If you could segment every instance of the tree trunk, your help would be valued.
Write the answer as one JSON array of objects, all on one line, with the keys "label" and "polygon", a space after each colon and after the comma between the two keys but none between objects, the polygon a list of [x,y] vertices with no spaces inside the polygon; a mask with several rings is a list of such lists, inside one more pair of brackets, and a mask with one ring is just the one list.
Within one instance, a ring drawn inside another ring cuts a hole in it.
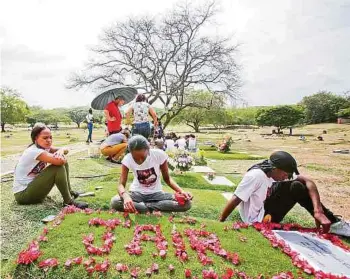
[{"label": "tree trunk", "polygon": [[291,126],[290,129],[289,135],[292,136],[293,134],[293,128]]},{"label": "tree trunk", "polygon": [[5,132],[5,123],[2,122],[1,125],[1,132]]},{"label": "tree trunk", "polygon": [[200,123],[194,123],[194,129],[196,133],[200,133],[199,127],[200,129],[199,124]]},{"label": "tree trunk", "polygon": [[80,126],[80,122],[78,123],[76,123],[79,130]]}]

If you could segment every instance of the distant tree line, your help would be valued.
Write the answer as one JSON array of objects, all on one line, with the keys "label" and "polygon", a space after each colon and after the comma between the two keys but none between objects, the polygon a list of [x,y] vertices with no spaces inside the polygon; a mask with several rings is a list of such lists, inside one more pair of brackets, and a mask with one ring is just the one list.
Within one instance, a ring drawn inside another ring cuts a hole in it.
[{"label": "distant tree line", "polygon": [[[226,104],[227,99],[225,95],[202,90],[197,90],[184,95],[186,96],[185,101],[193,105],[182,109],[172,121],[171,124],[184,124],[190,127],[196,132],[200,132],[200,129],[207,126],[212,126],[215,128],[227,128],[231,126],[238,125],[272,126],[277,128],[277,133],[286,128],[292,129],[296,125],[327,123],[335,123],[338,117],[350,118],[350,96],[349,92],[341,96],[331,92],[323,91],[317,93],[303,98],[299,104],[295,105],[287,105],[263,107],[231,108],[227,108]],[[89,108],[83,107],[47,109],[37,106],[29,107],[16,90],[9,88],[0,88],[1,98],[1,129],[4,133],[6,124],[24,123],[25,122],[32,126],[39,121],[57,128],[59,123],[75,123],[79,129],[84,120]],[[102,111],[94,111],[94,122],[102,124],[104,121],[104,116]],[[157,114],[161,115],[165,111],[157,109]],[[174,102],[173,106],[178,105]]]},{"label": "distant tree line", "polygon": [[199,91],[191,96],[202,103],[202,106],[185,108],[174,120],[172,124],[185,124],[194,129],[194,131],[199,132],[201,127],[211,125],[217,128],[225,128],[235,125],[246,125],[271,126],[276,127],[278,133],[285,128],[289,128],[291,134],[293,126],[298,125],[325,123],[332,123],[336,122],[338,117],[350,117],[350,96],[348,92],[342,96],[326,91],[321,91],[317,93],[303,98],[299,104],[295,105],[286,105],[263,107],[231,108],[225,108],[224,100],[215,98],[207,92],[205,93]]},{"label": "distant tree line", "polygon": [[[27,123],[31,127],[36,123],[40,122],[53,127],[53,128],[58,127],[59,123],[70,124],[75,123],[79,129],[82,122],[83,123],[88,112],[89,107],[81,107],[66,108],[44,109],[39,106],[28,106],[19,93],[13,89],[4,87],[0,88],[1,100],[1,131],[5,132],[5,124]],[[94,111],[94,119],[95,123],[103,124],[104,120],[104,116],[102,111]]]}]

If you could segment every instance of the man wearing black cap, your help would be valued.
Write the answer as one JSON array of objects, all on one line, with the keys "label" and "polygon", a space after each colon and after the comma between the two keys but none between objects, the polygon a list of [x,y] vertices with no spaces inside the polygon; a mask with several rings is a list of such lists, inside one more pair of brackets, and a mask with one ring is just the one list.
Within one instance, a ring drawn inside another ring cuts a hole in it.
[{"label": "man wearing black cap", "polygon": [[235,191],[232,198],[225,207],[220,217],[220,221],[224,221],[239,204],[239,212],[241,217],[244,222],[249,223],[268,221],[276,223],[281,222],[286,214],[298,203],[308,211],[315,219],[316,224],[318,228],[322,227],[322,232],[326,233],[328,232],[350,237],[350,223],[341,220],[337,217],[321,203],[319,194],[315,183],[307,177],[299,174],[296,161],[289,153],[282,151],[272,153],[269,159],[262,162],[251,167],[245,175]]}]

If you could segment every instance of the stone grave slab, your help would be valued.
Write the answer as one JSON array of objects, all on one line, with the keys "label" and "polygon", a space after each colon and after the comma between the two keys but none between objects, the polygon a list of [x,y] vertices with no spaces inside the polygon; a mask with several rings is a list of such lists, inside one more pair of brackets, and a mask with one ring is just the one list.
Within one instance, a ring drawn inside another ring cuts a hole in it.
[{"label": "stone grave slab", "polygon": [[329,241],[319,238],[314,234],[297,232],[295,231],[282,231],[276,230],[274,232],[277,237],[284,240],[290,247],[294,251],[299,253],[301,257],[307,261],[316,271],[321,270],[326,273],[329,273],[334,275],[350,277],[350,252],[347,252],[341,248],[334,245]]},{"label": "stone grave slab", "polygon": [[197,173],[211,173],[209,172],[215,173],[215,171],[209,167],[205,166],[193,166],[192,171],[196,172]]},{"label": "stone grave slab", "polygon": [[225,177],[223,176],[214,176],[216,177],[212,180],[209,180],[207,176],[203,176],[204,179],[209,183],[213,185],[222,185],[231,186],[231,187],[235,185],[234,183]]}]

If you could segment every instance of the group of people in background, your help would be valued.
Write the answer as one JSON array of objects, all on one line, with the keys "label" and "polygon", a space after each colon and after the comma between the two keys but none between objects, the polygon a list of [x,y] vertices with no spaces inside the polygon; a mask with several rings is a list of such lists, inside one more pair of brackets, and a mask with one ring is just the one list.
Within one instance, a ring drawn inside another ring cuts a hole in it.
[{"label": "group of people in background", "polygon": [[[121,211],[145,213],[156,210],[168,212],[186,211],[191,208],[193,196],[181,188],[169,175],[167,154],[164,150],[172,151],[176,148],[183,150],[196,150],[196,136],[191,134],[184,137],[177,137],[175,133],[167,134],[163,142],[163,146],[156,144],[155,148],[151,148],[151,123],[148,116],[153,118],[154,129],[160,133],[159,127],[160,123],[154,110],[147,102],[143,95],[139,95],[133,105],[128,108],[126,115],[128,121],[133,114],[133,127],[131,132],[127,129],[122,129],[122,115],[119,108],[124,104],[123,98],[119,97],[107,104],[105,111],[108,131],[108,136],[101,144],[100,149],[102,154],[112,162],[121,164],[121,172],[117,195],[111,198],[111,207],[116,210]],[[228,201],[218,220],[225,221],[234,209],[238,206],[241,218],[245,223],[264,222],[281,222],[286,215],[297,203],[306,209],[314,218],[318,227],[322,227],[323,232],[329,232],[350,237],[350,224],[334,214],[322,204],[316,185],[311,179],[304,175],[299,174],[296,161],[289,153],[283,151],[273,152],[268,159],[249,168],[234,193],[232,199]],[[80,194],[72,189],[69,177],[69,168],[66,156],[69,150],[54,148],[51,131],[45,124],[35,125],[31,133],[32,144],[23,153],[15,169],[13,189],[15,200],[20,204],[33,204],[42,202],[55,185],[60,192],[63,200],[63,205],[73,205],[80,208],[87,208],[89,204],[76,200]],[[88,142],[92,141],[91,137],[93,124],[92,110],[86,117],[89,131]],[[161,182],[161,176],[164,181],[175,193],[164,192]],[[129,189],[126,184],[129,172],[133,172],[134,178]],[[158,142],[163,139],[163,134],[157,134],[153,141]]]},{"label": "group of people in background", "polygon": [[183,137],[181,136],[177,137],[175,133],[170,133],[165,136],[164,147],[166,151],[174,152],[176,149],[183,150],[187,150],[193,152],[197,151],[197,146],[196,137],[194,134],[186,135]]}]

